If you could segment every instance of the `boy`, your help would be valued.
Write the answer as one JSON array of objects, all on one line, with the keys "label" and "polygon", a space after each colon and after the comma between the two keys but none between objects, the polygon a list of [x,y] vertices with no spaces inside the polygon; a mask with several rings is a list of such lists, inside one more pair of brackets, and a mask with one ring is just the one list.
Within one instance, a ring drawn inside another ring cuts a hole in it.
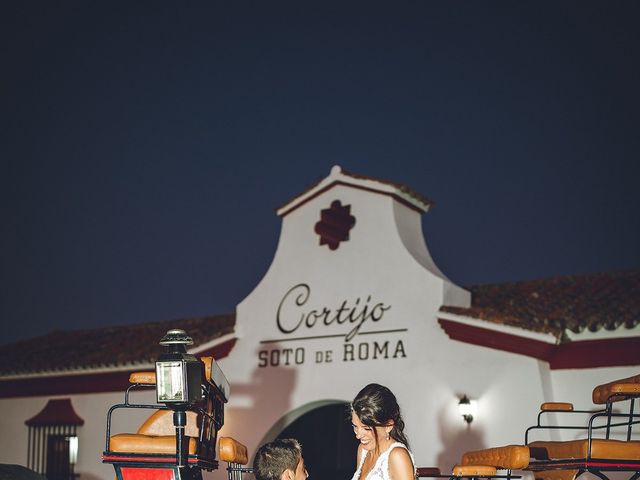
[{"label": "boy", "polygon": [[257,452],[253,464],[253,469],[256,480],[305,480],[308,476],[304,463],[301,447],[298,441],[294,439],[278,439],[260,447]]}]

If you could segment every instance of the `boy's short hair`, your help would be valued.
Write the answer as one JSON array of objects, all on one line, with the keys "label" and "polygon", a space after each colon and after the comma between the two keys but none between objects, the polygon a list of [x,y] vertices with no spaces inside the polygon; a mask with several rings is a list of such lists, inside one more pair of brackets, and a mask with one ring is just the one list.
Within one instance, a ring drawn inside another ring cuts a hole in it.
[{"label": "boy's short hair", "polygon": [[254,475],[257,480],[280,480],[285,470],[289,469],[295,472],[298,464],[302,458],[302,451],[300,443],[294,439],[277,439],[261,446],[256,453],[253,464]]}]

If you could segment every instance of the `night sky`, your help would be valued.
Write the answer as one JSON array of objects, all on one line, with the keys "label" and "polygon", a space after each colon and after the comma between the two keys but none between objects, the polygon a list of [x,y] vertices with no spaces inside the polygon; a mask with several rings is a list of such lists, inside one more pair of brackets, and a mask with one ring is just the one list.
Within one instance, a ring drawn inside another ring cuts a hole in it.
[{"label": "night sky", "polygon": [[349,171],[406,184],[436,202],[422,220],[427,242],[436,263],[456,284],[467,285],[640,268],[639,112],[640,100],[640,1],[532,1],[350,2],[312,1],[102,2],[7,1],[0,9],[0,202],[2,210],[0,309],[4,344],[61,329],[93,328],[231,312],[259,281],[273,258],[281,224],[274,210],[324,176],[335,163]]}]

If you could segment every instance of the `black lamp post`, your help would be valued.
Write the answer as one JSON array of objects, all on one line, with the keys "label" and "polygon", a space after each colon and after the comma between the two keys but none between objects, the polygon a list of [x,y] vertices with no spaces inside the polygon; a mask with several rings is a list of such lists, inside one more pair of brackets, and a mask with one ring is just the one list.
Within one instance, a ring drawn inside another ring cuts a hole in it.
[{"label": "black lamp post", "polygon": [[184,467],[187,463],[188,446],[184,443],[186,438],[184,433],[187,417],[186,412],[190,406],[203,399],[201,384],[203,376],[203,364],[194,356],[188,353],[185,346],[193,344],[193,340],[184,330],[178,329],[168,331],[159,343],[166,349],[156,362],[156,391],[158,403],[163,403],[173,410],[173,422],[176,429],[176,462],[178,467]]}]

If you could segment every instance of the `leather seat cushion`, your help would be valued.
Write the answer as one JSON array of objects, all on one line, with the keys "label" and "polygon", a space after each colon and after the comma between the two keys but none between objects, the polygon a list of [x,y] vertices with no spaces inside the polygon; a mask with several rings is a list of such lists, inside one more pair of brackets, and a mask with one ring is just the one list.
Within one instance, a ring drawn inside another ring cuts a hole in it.
[{"label": "leather seat cushion", "polygon": [[520,445],[508,445],[510,446],[497,447],[463,453],[462,462],[463,465],[489,465],[501,468],[512,469],[519,469],[524,468],[528,465],[530,456],[528,447]]},{"label": "leather seat cushion", "polygon": [[[569,459],[586,458],[588,447],[588,440],[563,441],[539,441],[530,443],[529,448],[531,453],[531,457],[540,460]],[[640,460],[640,441],[624,441],[616,440],[594,439],[592,442],[592,447],[591,458],[621,460]]]},{"label": "leather seat cushion", "polygon": [[[176,454],[176,439],[175,435],[158,436],[138,434],[130,434],[124,433],[111,436],[109,450],[115,452],[163,454]],[[197,445],[197,438],[191,437],[187,437],[189,441],[188,444],[188,454],[193,455],[196,453]]]},{"label": "leather seat cushion", "polygon": [[482,465],[456,465],[453,469],[453,476],[496,476],[496,468],[492,466]]}]

